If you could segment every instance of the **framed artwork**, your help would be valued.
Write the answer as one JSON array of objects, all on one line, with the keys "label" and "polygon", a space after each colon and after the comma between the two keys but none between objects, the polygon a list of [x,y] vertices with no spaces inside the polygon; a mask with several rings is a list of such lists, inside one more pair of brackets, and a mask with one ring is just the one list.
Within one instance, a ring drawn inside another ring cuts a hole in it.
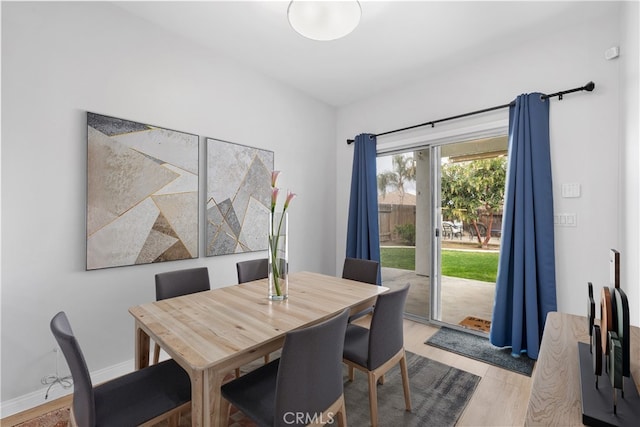
[{"label": "framed artwork", "polygon": [[210,256],[266,250],[268,243],[268,219],[271,197],[270,181],[274,163],[274,152],[215,139],[207,138],[207,165],[206,256]]},{"label": "framed artwork", "polygon": [[87,259],[86,268],[89,270],[194,258],[198,258],[198,181],[199,167],[198,136],[122,119],[87,112]]}]

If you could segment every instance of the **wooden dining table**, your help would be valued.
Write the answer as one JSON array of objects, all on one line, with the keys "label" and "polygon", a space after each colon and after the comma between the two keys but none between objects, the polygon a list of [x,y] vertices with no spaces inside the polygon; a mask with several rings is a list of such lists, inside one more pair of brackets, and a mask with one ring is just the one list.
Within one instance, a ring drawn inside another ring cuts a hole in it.
[{"label": "wooden dining table", "polygon": [[164,300],[147,303],[129,308],[135,320],[135,352],[136,368],[140,369],[149,365],[150,338],[189,373],[192,389],[192,426],[219,426],[227,415],[220,412],[220,388],[226,375],[238,368],[281,348],[287,332],[319,323],[347,309],[353,314],[373,305],[378,295],[385,292],[388,288],[311,272],[298,272],[289,275],[289,297],[283,301],[272,301],[267,298],[267,279],[258,280]]}]

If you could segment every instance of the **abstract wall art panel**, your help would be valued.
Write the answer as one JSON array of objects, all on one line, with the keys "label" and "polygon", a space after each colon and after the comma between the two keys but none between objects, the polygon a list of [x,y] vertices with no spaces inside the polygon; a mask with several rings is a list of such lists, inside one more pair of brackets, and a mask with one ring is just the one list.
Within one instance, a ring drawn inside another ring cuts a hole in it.
[{"label": "abstract wall art panel", "polygon": [[198,136],[121,119],[87,112],[87,125],[88,156],[87,163],[87,270],[194,258],[198,258],[198,177],[199,169]]},{"label": "abstract wall art panel", "polygon": [[270,183],[274,162],[274,152],[210,138],[207,138],[207,197],[206,220],[206,255],[211,256],[265,250],[267,249],[268,220],[271,195]]}]

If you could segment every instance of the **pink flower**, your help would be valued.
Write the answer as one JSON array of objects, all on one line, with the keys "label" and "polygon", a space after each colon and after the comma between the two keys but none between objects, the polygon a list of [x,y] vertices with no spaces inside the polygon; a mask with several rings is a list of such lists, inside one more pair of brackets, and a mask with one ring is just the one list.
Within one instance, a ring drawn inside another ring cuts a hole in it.
[{"label": "pink flower", "polygon": [[[275,186],[277,181],[280,171],[272,171],[271,176],[271,192],[272,190],[271,197],[271,212],[274,213],[277,202],[277,200],[279,193],[279,188]],[[287,191],[287,194],[283,209],[283,213],[287,209],[290,203],[296,196],[296,194],[291,192],[292,191]]]},{"label": "pink flower", "polygon": [[287,192],[287,196],[285,201],[283,211],[287,209],[290,203],[296,196],[296,194],[288,190]]},{"label": "pink flower", "polygon": [[272,171],[271,178],[271,187],[275,187],[276,185],[277,179],[280,173],[280,171]]}]

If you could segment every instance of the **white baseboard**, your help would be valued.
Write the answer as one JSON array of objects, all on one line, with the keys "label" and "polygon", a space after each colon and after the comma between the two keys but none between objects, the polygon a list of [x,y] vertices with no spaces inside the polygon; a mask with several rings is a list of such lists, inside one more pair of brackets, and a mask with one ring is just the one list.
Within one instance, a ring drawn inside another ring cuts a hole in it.
[{"label": "white baseboard", "polygon": [[[55,384],[49,391],[48,397],[45,401],[45,397],[48,386],[41,389],[7,401],[0,402],[0,418],[4,418],[38,406],[61,397],[71,394],[73,391],[73,387],[66,389],[62,388],[59,384]],[[112,379],[133,371],[134,367],[134,360],[132,359],[112,366],[107,367],[91,373],[92,382],[95,385]]]}]

